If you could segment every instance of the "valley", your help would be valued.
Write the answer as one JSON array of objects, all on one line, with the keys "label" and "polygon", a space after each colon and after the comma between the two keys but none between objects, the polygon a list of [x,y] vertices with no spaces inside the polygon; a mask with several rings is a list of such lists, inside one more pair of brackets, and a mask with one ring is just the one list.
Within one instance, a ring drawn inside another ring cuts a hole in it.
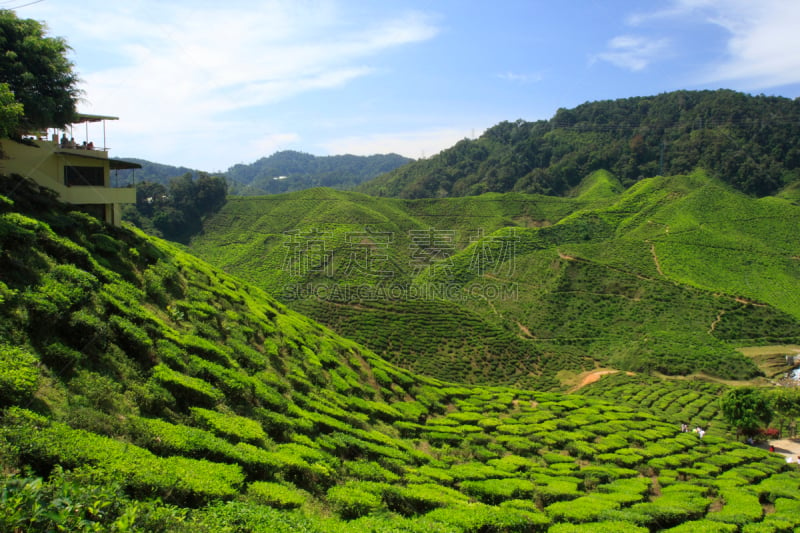
[{"label": "valley", "polygon": [[[790,462],[800,417],[800,387],[786,376],[800,351],[800,212],[792,122],[765,123],[753,117],[773,109],[793,112],[793,102],[717,91],[592,104],[558,112],[552,121],[503,123],[426,160],[373,159],[319,158],[291,151],[236,170],[247,176],[237,192],[288,191],[260,196],[233,196],[224,178],[184,173],[163,184],[143,183],[128,223],[110,225],[22,175],[0,176],[0,531],[17,531],[534,533],[781,532],[800,529],[800,469]],[[640,125],[597,128],[592,119],[643,112]],[[296,164],[297,181],[273,180],[279,160]],[[664,136],[673,143],[666,173],[654,172]],[[752,148],[759,161],[732,168],[742,146]],[[148,232],[157,227],[174,229],[175,243]],[[313,187],[326,181],[372,193]],[[321,167],[324,177],[300,168],[302,161]],[[170,167],[155,166],[148,170],[161,181]],[[395,169],[365,182],[384,163]],[[349,167],[345,176],[329,168],[334,163]]]},{"label": "valley", "polygon": [[800,336],[800,310],[793,288],[800,274],[800,266],[793,260],[800,208],[776,198],[751,199],[703,173],[644,180],[625,191],[610,174],[600,172],[587,177],[573,196],[557,198],[513,193],[447,199],[395,200],[317,189],[287,195],[234,199],[206,222],[204,233],[189,244],[191,252],[283,299],[290,306],[363,343],[390,361],[444,380],[564,390],[556,376],[560,371],[581,372],[600,364],[627,371],[678,375],[699,372],[727,380],[750,380],[761,373],[757,366],[737,348],[796,341]]}]

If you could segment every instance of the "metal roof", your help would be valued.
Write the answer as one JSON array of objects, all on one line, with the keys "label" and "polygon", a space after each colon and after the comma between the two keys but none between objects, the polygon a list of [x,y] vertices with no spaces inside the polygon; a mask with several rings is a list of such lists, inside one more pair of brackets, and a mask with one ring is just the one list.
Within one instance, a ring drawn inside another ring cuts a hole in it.
[{"label": "metal roof", "polygon": [[98,122],[106,120],[119,120],[119,117],[113,116],[98,115],[82,113],[76,113],[71,123],[74,124],[89,122]]}]

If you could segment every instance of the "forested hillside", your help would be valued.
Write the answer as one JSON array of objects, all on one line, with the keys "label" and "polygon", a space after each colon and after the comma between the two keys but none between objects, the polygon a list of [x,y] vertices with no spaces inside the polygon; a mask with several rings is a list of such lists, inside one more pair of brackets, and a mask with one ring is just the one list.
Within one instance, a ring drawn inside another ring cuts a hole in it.
[{"label": "forested hillside", "polygon": [[199,177],[201,171],[182,166],[175,166],[162,164],[136,158],[122,158],[126,161],[137,163],[141,165],[140,169],[131,170],[115,171],[113,182],[113,186],[124,186],[133,185],[145,182],[167,186],[172,179],[189,174],[193,177]]},{"label": "forested hillside", "polygon": [[680,410],[657,413],[595,398],[501,388],[459,386],[411,374],[381,360],[370,351],[285,308],[270,297],[160,240],[126,229],[116,229],[57,203],[48,193],[17,178],[0,182],[0,371],[0,461],[0,527],[5,531],[90,531],[413,532],[674,531],[703,527],[726,531],[750,524],[772,529],[800,526],[800,474],[778,455],[725,438],[725,426],[713,413],[719,389],[697,389],[692,421],[709,427],[706,436],[679,431]]},{"label": "forested hillside", "polygon": [[231,182],[231,194],[248,195],[273,194],[300,190],[316,187],[327,187],[339,189],[351,189],[365,181],[404,165],[412,160],[396,154],[361,156],[350,155],[318,156],[295,151],[281,151],[250,164],[237,164],[228,169],[226,175]]},{"label": "forested hillside", "polygon": [[478,384],[503,384],[556,389],[568,386],[569,376],[597,366],[674,375],[702,374],[731,379],[751,379],[763,373],[736,348],[766,344],[800,343],[800,308],[795,294],[800,280],[797,236],[800,232],[800,206],[776,197],[752,198],[703,173],[646,179],[625,190],[611,174],[598,172],[584,179],[571,198],[494,192],[476,197],[412,200],[390,199],[319,189],[269,197],[233,199],[204,225],[204,233],[190,243],[191,252],[261,287],[294,308],[367,345],[398,365],[438,378]]},{"label": "forested hillside", "polygon": [[587,174],[600,169],[611,171],[626,187],[643,178],[687,173],[699,167],[743,192],[759,196],[774,194],[785,185],[800,179],[800,148],[796,142],[800,132],[800,101],[781,97],[753,96],[728,90],[712,91],[679,91],[652,96],[586,103],[573,109],[560,109],[550,120],[503,122],[489,129],[477,140],[464,140],[432,157],[403,167],[361,186],[359,190],[369,194],[407,198],[429,198],[512,191],[566,196]]}]

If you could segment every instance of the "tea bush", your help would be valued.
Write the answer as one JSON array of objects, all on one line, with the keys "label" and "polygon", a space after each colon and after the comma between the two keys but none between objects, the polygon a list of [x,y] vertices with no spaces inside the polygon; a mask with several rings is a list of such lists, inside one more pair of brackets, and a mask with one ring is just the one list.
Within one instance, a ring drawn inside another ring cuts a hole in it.
[{"label": "tea bush", "polygon": [[248,485],[246,494],[248,499],[257,503],[270,506],[279,509],[290,509],[299,507],[305,503],[310,495],[304,491],[300,490],[295,487],[283,484],[271,482],[256,481]]}]

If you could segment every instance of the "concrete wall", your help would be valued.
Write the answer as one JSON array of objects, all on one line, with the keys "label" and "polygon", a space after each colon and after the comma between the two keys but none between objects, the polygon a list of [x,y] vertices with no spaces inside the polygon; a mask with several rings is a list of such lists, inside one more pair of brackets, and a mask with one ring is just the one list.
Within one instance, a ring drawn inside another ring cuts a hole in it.
[{"label": "concrete wall", "polygon": [[[118,225],[121,221],[120,204],[136,202],[136,193],[134,188],[111,188],[109,164],[107,152],[95,150],[61,149],[57,143],[49,141],[35,141],[36,147],[20,143],[7,139],[1,139],[0,144],[4,158],[0,160],[0,173],[9,175],[18,174],[32,179],[41,186],[54,190],[64,202],[75,204],[106,204],[106,221]],[[64,166],[104,167],[104,187],[80,186],[67,187],[64,183]]]}]

